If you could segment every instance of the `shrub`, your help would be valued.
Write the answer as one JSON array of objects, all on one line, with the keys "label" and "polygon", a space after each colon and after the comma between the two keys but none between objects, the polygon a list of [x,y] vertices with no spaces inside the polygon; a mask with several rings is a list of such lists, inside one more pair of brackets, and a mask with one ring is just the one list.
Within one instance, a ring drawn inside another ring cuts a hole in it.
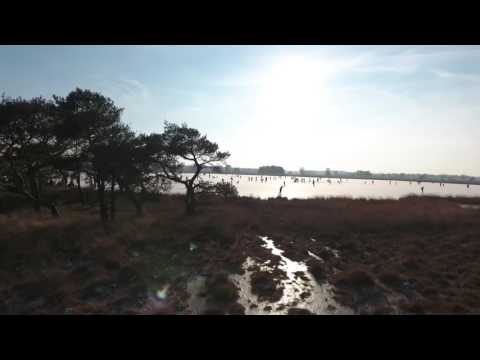
[{"label": "shrub", "polygon": [[275,302],[281,299],[283,295],[283,288],[277,287],[277,282],[273,279],[272,275],[264,271],[260,271],[252,274],[251,280],[252,292],[258,296],[260,300],[267,300]]},{"label": "shrub", "polygon": [[214,189],[215,194],[219,195],[225,199],[230,199],[239,197],[238,196],[238,191],[236,186],[230,183],[226,182],[224,183],[219,183],[215,184]]},{"label": "shrub", "polygon": [[210,302],[216,305],[223,304],[230,304],[235,302],[238,298],[238,291],[235,285],[231,281],[226,273],[217,273],[207,280],[206,286],[209,296],[209,302]]},{"label": "shrub", "polygon": [[378,277],[385,285],[392,286],[396,287],[401,285],[405,280],[405,278],[401,275],[397,273],[389,271],[383,271]]}]

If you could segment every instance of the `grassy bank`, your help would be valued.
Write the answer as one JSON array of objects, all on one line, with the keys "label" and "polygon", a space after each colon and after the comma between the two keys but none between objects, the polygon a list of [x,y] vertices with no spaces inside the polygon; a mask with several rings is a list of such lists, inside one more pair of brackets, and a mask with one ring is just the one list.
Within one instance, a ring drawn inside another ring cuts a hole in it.
[{"label": "grassy bank", "polygon": [[[466,199],[425,197],[411,197],[398,200],[354,200],[345,198],[301,200],[262,200],[247,198],[226,201],[213,197],[200,200],[197,214],[186,217],[183,196],[164,195],[153,198],[145,204],[145,216],[136,219],[132,206],[123,199],[119,200],[117,219],[105,227],[99,222],[96,208],[77,204],[73,200],[62,206],[60,219],[53,219],[46,213],[37,214],[27,208],[0,215],[0,290],[3,301],[0,305],[0,313],[88,313],[143,313],[149,309],[149,295],[169,284],[168,296],[162,309],[152,312],[181,313],[186,309],[186,281],[195,274],[215,275],[223,280],[210,281],[211,287],[207,298],[217,305],[210,313],[229,312],[236,299],[220,274],[242,271],[241,265],[247,256],[268,257],[267,253],[257,247],[256,235],[267,235],[293,260],[306,261],[319,282],[326,281],[336,284],[338,301],[353,308],[360,313],[475,313],[480,311],[480,266],[477,259],[480,254],[480,222],[477,211],[459,207]],[[325,261],[319,262],[309,256],[308,250],[318,255]],[[325,247],[336,249],[341,253],[337,259]],[[480,203],[480,199],[470,199],[468,204]],[[237,306],[234,313],[243,313]]]}]

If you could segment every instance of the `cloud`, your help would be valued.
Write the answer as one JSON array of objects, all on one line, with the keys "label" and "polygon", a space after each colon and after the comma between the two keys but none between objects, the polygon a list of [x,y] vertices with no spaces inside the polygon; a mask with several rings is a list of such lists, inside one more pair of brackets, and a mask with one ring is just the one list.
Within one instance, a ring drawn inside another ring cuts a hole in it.
[{"label": "cloud", "polygon": [[432,73],[438,77],[445,79],[462,81],[471,82],[480,82],[480,74],[472,73],[456,73],[448,71],[442,70],[431,70],[431,74]]}]

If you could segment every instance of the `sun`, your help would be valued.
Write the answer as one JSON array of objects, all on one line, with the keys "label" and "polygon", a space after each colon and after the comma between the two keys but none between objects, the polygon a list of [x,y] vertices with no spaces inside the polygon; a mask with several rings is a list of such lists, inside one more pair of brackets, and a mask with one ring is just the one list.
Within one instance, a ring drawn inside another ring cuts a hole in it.
[{"label": "sun", "polygon": [[318,61],[314,61],[305,57],[292,55],[276,59],[263,75],[259,92],[257,107],[258,115],[265,121],[275,120],[277,122],[283,119],[291,121],[300,117],[303,119],[311,118],[317,116],[325,99],[326,92],[325,83],[328,73],[328,68],[324,66]]}]

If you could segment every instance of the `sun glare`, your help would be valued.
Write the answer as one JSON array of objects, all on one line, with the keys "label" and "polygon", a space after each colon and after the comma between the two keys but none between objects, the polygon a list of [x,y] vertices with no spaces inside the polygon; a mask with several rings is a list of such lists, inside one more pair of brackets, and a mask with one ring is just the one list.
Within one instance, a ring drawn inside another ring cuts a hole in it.
[{"label": "sun glare", "polygon": [[320,116],[320,112],[326,101],[326,91],[325,80],[327,79],[329,70],[327,65],[317,61],[313,61],[307,58],[299,56],[288,56],[276,60],[266,72],[263,77],[257,100],[257,117],[269,124],[273,122],[276,124],[290,124],[294,121],[314,121]]}]

